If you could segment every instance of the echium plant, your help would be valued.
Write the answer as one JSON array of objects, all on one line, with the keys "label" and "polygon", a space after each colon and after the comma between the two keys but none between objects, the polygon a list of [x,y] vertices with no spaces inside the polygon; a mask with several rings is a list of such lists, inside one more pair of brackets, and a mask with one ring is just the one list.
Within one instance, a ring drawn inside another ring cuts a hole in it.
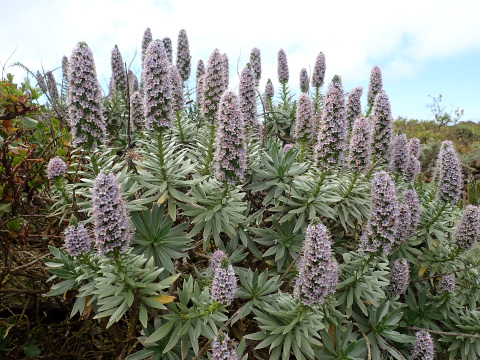
[{"label": "echium plant", "polygon": [[188,38],[185,29],[181,29],[178,36],[176,65],[179,72],[181,78],[183,82],[187,81],[190,75],[191,63],[191,59]]},{"label": "echium plant", "polygon": [[117,45],[112,49],[111,56],[111,61],[112,75],[114,87],[116,91],[125,91],[127,84],[127,78],[124,64],[122,56],[119,50]]},{"label": "echium plant", "polygon": [[453,204],[457,202],[461,194],[463,184],[460,163],[453,146],[445,145],[439,156],[441,156],[439,165],[440,165],[438,177],[438,186],[437,197],[441,202]]},{"label": "echium plant", "polygon": [[470,249],[473,245],[479,238],[480,227],[480,211],[478,206],[471,205],[467,205],[465,209],[461,219],[458,225],[455,238],[457,246],[461,249],[464,250]]},{"label": "echium plant", "polygon": [[386,290],[389,297],[395,297],[400,295],[404,293],[408,287],[409,279],[409,265],[407,259],[396,259],[391,269],[390,274],[390,283]]},{"label": "echium plant", "polygon": [[320,90],[324,83],[325,74],[326,68],[325,55],[321,51],[317,57],[315,63],[311,79],[311,85],[316,89],[313,96],[314,102],[314,113],[316,114],[319,108],[321,97]]},{"label": "echium plant", "polygon": [[300,88],[302,93],[307,93],[309,88],[309,77],[306,68],[302,68],[301,72],[300,73]]},{"label": "echium plant", "polygon": [[359,117],[354,122],[350,140],[349,151],[349,165],[352,170],[359,172],[366,170],[370,163],[371,149],[371,129],[370,122],[365,117]]},{"label": "echium plant", "polygon": [[322,224],[309,224],[306,230],[305,239],[300,260],[298,267],[298,275],[294,289],[294,297],[301,301],[305,305],[310,306],[316,304],[321,305],[327,296],[335,292],[338,282],[337,264],[333,256],[331,248],[331,243],[327,228]]},{"label": "echium plant", "polygon": [[247,63],[241,72],[239,88],[240,109],[243,117],[246,131],[250,135],[254,134],[257,129],[258,132],[258,126],[259,126],[257,114],[256,98],[255,81],[254,75],[251,68],[249,63]]},{"label": "echium plant", "polygon": [[415,333],[415,336],[417,340],[414,344],[409,360],[433,360],[435,357],[434,344],[432,339],[429,333],[425,330],[422,330]]},{"label": "echium plant", "polygon": [[261,78],[262,69],[261,66],[261,54],[259,49],[255,47],[251,50],[250,55],[250,62],[255,79],[255,86],[258,86]]},{"label": "echium plant", "polygon": [[203,101],[203,88],[204,84],[205,66],[203,60],[200,59],[197,64],[196,77],[196,105],[198,109],[202,109],[201,108]]},{"label": "echium plant", "polygon": [[228,90],[229,84],[229,61],[228,57],[226,53],[225,53],[221,56],[223,56],[224,76],[224,91]]},{"label": "echium plant", "polygon": [[313,111],[312,105],[310,97],[306,94],[302,92],[299,97],[297,105],[297,110],[294,137],[301,145],[300,162],[303,158],[308,144],[312,143],[315,137],[316,133],[316,124],[314,116]]},{"label": "echium plant", "polygon": [[412,236],[417,227],[420,220],[420,205],[418,197],[416,191],[413,189],[406,189],[403,193],[403,201],[399,209],[399,216],[398,221],[399,221],[397,230],[396,243],[399,245]]},{"label": "echium plant", "polygon": [[40,88],[43,92],[43,93],[47,94],[48,89],[44,78],[40,71],[37,71],[36,76],[37,83]]},{"label": "echium plant", "polygon": [[384,171],[380,171],[374,175],[371,185],[371,202],[369,219],[360,239],[360,249],[365,252],[369,252],[376,253],[383,250],[387,255],[391,248],[395,241],[397,230],[399,211],[399,207],[396,194],[395,185],[389,175]]},{"label": "echium plant", "polygon": [[[367,100],[369,108],[370,110],[374,105],[374,103],[377,96],[382,90],[382,76],[381,71],[379,67],[375,65],[372,69],[371,72],[368,91],[367,94]],[[369,115],[368,113],[367,116]]]},{"label": "echium plant", "polygon": [[228,334],[224,333],[219,333],[215,338],[213,342],[212,351],[213,360],[239,360],[236,352],[236,347],[232,345],[230,340]]},{"label": "echium plant", "polygon": [[284,85],[288,82],[289,78],[289,72],[287,58],[285,51],[281,48],[278,53],[278,63],[277,67],[278,75],[279,82],[283,85]]},{"label": "echium plant", "polygon": [[172,42],[170,38],[168,37],[166,37],[162,39],[167,56],[169,63],[172,63],[173,59],[173,51]]},{"label": "echium plant", "polygon": [[51,71],[47,71],[46,74],[47,85],[49,93],[52,99],[53,100],[54,100],[58,99],[58,95],[57,86],[53,73]]},{"label": "echium plant", "polygon": [[420,141],[416,138],[411,138],[408,144],[409,153],[408,154],[408,164],[405,173],[406,178],[410,182],[414,181],[417,176],[421,171],[421,164],[419,160],[420,148]]},{"label": "echium plant", "polygon": [[391,156],[391,161],[390,165],[393,172],[397,174],[405,175],[408,167],[409,161],[409,150],[407,138],[405,134],[401,134],[396,136],[393,142],[393,152]]},{"label": "echium plant", "polygon": [[128,70],[127,79],[129,92],[130,96],[132,96],[134,92],[138,91],[139,89],[139,85],[137,76],[134,74],[132,70]]},{"label": "echium plant", "polygon": [[67,78],[69,64],[68,63],[68,58],[67,56],[63,56],[62,61],[62,70],[63,76],[66,80]]},{"label": "echium plant", "polygon": [[346,118],[347,126],[349,130],[352,128],[354,122],[361,114],[361,97],[363,93],[363,87],[356,87],[349,92],[346,103]]},{"label": "echium plant", "polygon": [[144,123],[143,98],[139,91],[135,91],[130,99],[130,117],[132,130],[134,131],[138,129],[140,130],[144,128]]},{"label": "echium plant", "polygon": [[85,255],[91,250],[92,246],[91,240],[86,229],[82,223],[79,223],[78,226],[71,225],[66,228],[64,232],[65,237],[64,248],[65,252],[71,256],[80,256]]},{"label": "echium plant", "polygon": [[210,55],[204,77],[203,92],[203,103],[202,110],[204,117],[208,120],[210,124],[214,124],[224,87],[224,74],[223,57],[218,49],[215,49],[213,53]]},{"label": "echium plant", "polygon": [[234,296],[237,284],[235,273],[231,264],[226,255],[225,255],[213,269],[213,276],[211,294],[212,299],[217,302],[226,306],[230,305],[233,301]]},{"label": "echium plant", "polygon": [[109,256],[115,253],[122,253],[126,251],[129,245],[132,234],[129,227],[129,215],[126,209],[120,190],[120,186],[113,173],[107,175],[103,173],[99,173],[94,182],[92,191],[94,226],[94,230],[96,247],[100,253]]},{"label": "echium plant", "polygon": [[406,241],[410,234],[411,213],[408,205],[404,203],[399,204],[399,211],[397,227],[397,231],[395,239],[395,245],[400,245]]},{"label": "echium plant", "polygon": [[143,70],[143,65],[145,58],[147,50],[149,46],[152,41],[153,40],[152,35],[150,28],[146,28],[144,32],[142,42],[142,58],[141,56],[142,64],[142,68]]},{"label": "echium plant", "polygon": [[372,144],[372,153],[375,161],[381,160],[388,163],[390,159],[390,150],[392,139],[393,125],[390,102],[387,94],[383,90],[377,94],[373,107],[373,116],[372,121],[373,125]]},{"label": "echium plant", "polygon": [[235,184],[244,180],[244,175],[246,168],[246,143],[244,131],[244,123],[242,114],[240,110],[239,101],[237,95],[232,91],[226,91],[222,97],[219,110],[217,135],[216,154],[216,177],[221,181],[225,181],[229,184]]},{"label": "echium plant", "polygon": [[57,177],[62,177],[62,178],[66,176],[67,166],[65,162],[60,158],[59,157],[55,157],[50,160],[47,166],[47,168],[46,175],[48,179],[53,179]]},{"label": "echium plant", "polygon": [[97,79],[95,65],[92,52],[86,43],[80,41],[74,49],[69,61],[68,84],[68,94],[67,101],[73,139],[73,145],[76,146],[83,144],[88,148],[96,147],[100,143],[105,143],[106,139],[106,125],[103,113],[102,98],[100,86]]},{"label": "echium plant", "polygon": [[333,166],[340,165],[343,159],[343,154],[345,149],[346,131],[345,108],[345,99],[341,80],[339,76],[334,76],[331,83],[329,84],[327,92],[325,96],[323,112],[321,123],[321,130],[318,135],[318,140],[316,146],[316,160],[318,168],[322,170],[331,168]]},{"label": "echium plant", "polygon": [[169,69],[172,93],[172,106],[175,113],[179,114],[183,108],[184,104],[184,95],[182,85],[182,80],[178,70],[175,65],[171,65]]},{"label": "echium plant", "polygon": [[172,127],[173,110],[172,105],[172,93],[169,70],[169,65],[163,44],[159,39],[150,44],[147,50],[144,65],[144,106],[145,128],[150,129],[154,128],[160,130]]},{"label": "echium plant", "polygon": [[452,293],[455,292],[456,287],[455,276],[454,274],[446,274],[442,276],[440,280],[440,286],[442,290],[448,292],[448,293]]}]

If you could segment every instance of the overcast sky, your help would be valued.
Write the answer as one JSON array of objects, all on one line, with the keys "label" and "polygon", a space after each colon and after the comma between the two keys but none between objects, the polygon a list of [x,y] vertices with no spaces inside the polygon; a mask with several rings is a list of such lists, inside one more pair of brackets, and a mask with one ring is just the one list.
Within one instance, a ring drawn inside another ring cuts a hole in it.
[{"label": "overcast sky", "polygon": [[[63,54],[69,57],[76,43],[83,41],[89,45],[94,54],[100,84],[106,89],[111,75],[110,56],[112,48],[117,44],[125,61],[129,63],[133,58],[132,69],[139,75],[141,44],[144,30],[150,26],[154,39],[171,38],[175,53],[178,33],[182,28],[186,30],[189,39],[192,62],[191,82],[194,81],[196,64],[200,58],[207,62],[210,53],[217,47],[230,58],[230,88],[238,86],[237,66],[240,71],[248,60],[251,48],[257,47],[261,50],[262,66],[261,90],[269,77],[277,85],[277,54],[280,47],[286,51],[290,72],[290,88],[299,92],[299,75],[301,68],[313,69],[315,58],[321,50],[326,56],[326,83],[336,74],[341,75],[345,91],[361,85],[365,90],[361,101],[365,107],[370,69],[377,64],[382,70],[384,89],[390,97],[393,115],[419,119],[432,119],[426,104],[432,101],[428,96],[444,95],[442,104],[451,110],[457,106],[465,110],[464,120],[480,121],[480,0],[435,1],[423,0],[338,1],[300,0],[282,1],[243,0],[237,1],[182,0],[176,1],[128,0],[30,0],[16,1],[0,0],[3,15],[0,24],[0,62],[3,67],[11,53],[15,52],[8,62],[6,70],[15,74],[17,81],[23,79],[24,73],[20,68],[7,67],[18,61],[35,71],[40,69],[49,70],[60,67]],[[61,68],[54,72],[57,79],[61,79]]]}]

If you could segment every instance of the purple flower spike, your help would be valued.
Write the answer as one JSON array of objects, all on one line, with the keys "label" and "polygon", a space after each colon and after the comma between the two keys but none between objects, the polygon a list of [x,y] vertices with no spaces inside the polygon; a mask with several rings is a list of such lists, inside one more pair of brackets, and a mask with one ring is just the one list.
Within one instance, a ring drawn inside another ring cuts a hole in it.
[{"label": "purple flower spike", "polygon": [[372,118],[373,126],[372,151],[376,160],[382,159],[386,162],[389,162],[390,158],[390,149],[392,140],[393,126],[393,122],[391,114],[391,108],[389,99],[387,95],[383,90],[376,97],[373,108],[373,120]]},{"label": "purple flower spike", "polygon": [[51,71],[47,71],[46,76],[48,90],[50,95],[53,100],[58,99],[58,94],[56,81],[52,72]]},{"label": "purple flower spike", "polygon": [[412,236],[416,229],[420,220],[420,203],[416,191],[413,189],[406,189],[403,193],[403,204],[407,207],[410,214],[410,222],[408,228],[409,229],[408,236]]},{"label": "purple flower spike", "polygon": [[63,56],[62,61],[62,69],[63,77],[67,78],[69,63],[68,65],[68,60],[67,56]]},{"label": "purple flower spike", "polygon": [[302,93],[304,93],[308,92],[309,86],[309,78],[307,70],[304,68],[303,67],[300,73],[300,88]]},{"label": "purple flower spike", "polygon": [[65,252],[71,256],[79,256],[87,254],[91,248],[91,240],[83,224],[79,223],[77,228],[72,225],[67,227],[64,232],[65,237],[64,242],[64,247]]},{"label": "purple flower spike", "polygon": [[325,97],[321,125],[321,130],[318,136],[318,141],[316,147],[316,158],[318,169],[328,169],[335,165],[339,165],[342,161],[345,148],[346,129],[345,108],[345,99],[340,77],[335,76],[329,85]]},{"label": "purple flower spike", "polygon": [[399,204],[399,212],[395,245],[400,245],[407,240],[411,233],[410,223],[411,221],[411,213],[409,207],[405,203]]},{"label": "purple flower spike", "polygon": [[271,98],[274,96],[274,88],[272,83],[270,79],[268,79],[265,89],[265,96]]},{"label": "purple flower spike", "polygon": [[236,347],[232,345],[228,335],[224,333],[219,333],[215,338],[213,342],[212,352],[213,360],[238,360],[236,351]]},{"label": "purple flower spike", "polygon": [[393,153],[391,157],[391,167],[393,172],[396,173],[405,175],[409,164],[409,150],[407,138],[405,134],[401,134],[396,136],[393,143]]},{"label": "purple flower spike", "polygon": [[66,176],[67,166],[65,162],[61,159],[59,157],[55,157],[50,160],[48,164],[46,174],[48,179],[52,179],[59,176],[61,177],[65,177]]},{"label": "purple flower spike", "polygon": [[201,109],[203,101],[203,88],[204,84],[205,66],[203,61],[199,60],[197,65],[196,78],[196,102],[197,108]]},{"label": "purple flower spike", "polygon": [[132,96],[134,92],[138,91],[139,90],[139,86],[138,79],[134,73],[133,74],[132,70],[129,70],[128,73],[127,77],[130,96]]},{"label": "purple flower spike", "polygon": [[409,279],[409,267],[407,259],[396,259],[391,269],[390,276],[390,283],[386,291],[389,297],[395,297],[400,295],[404,293],[408,287]]},{"label": "purple flower spike", "polygon": [[331,248],[331,243],[327,228],[323,224],[311,225],[307,226],[305,238],[302,250],[303,254],[300,260],[298,267],[299,272],[294,289],[294,297],[299,300],[305,305],[310,306],[314,304],[322,304],[327,296],[335,292],[338,282],[337,264],[333,256]]},{"label": "purple flower spike", "polygon": [[440,285],[442,290],[447,292],[452,293],[455,291],[456,287],[455,278],[454,274],[446,274],[441,277],[441,280]]},{"label": "purple flower spike", "polygon": [[442,154],[440,154],[441,158],[438,181],[438,185],[437,198],[441,201],[452,204],[452,205],[459,200],[462,190],[463,183],[462,178],[462,174],[459,160],[453,147],[445,145]]},{"label": "purple flower spike", "polygon": [[371,188],[371,202],[369,219],[360,239],[360,249],[365,252],[371,252],[375,253],[383,250],[387,255],[391,248],[395,241],[397,232],[399,209],[394,182],[393,182],[388,174],[384,171],[380,171],[374,175]]},{"label": "purple flower spike", "polygon": [[149,46],[152,41],[153,40],[152,35],[150,28],[147,28],[144,32],[143,38],[142,41],[142,59],[141,57],[142,63],[142,69],[143,67],[143,66],[147,50]]},{"label": "purple flower spike", "polygon": [[255,47],[251,50],[250,57],[250,62],[255,79],[255,86],[258,86],[261,78],[262,69],[261,68],[261,54],[259,49]]},{"label": "purple flower spike", "polygon": [[224,91],[228,90],[229,84],[229,61],[228,57],[226,53],[225,53],[221,56],[223,56],[224,77],[224,87],[223,91]]},{"label": "purple flower spike", "polygon": [[465,250],[470,249],[474,243],[478,240],[479,236],[480,216],[480,212],[478,207],[473,205],[468,205],[465,209],[456,231],[456,243],[460,249]]},{"label": "purple flower spike", "polygon": [[172,64],[170,67],[170,78],[173,98],[172,105],[174,111],[180,111],[183,109],[184,101],[184,95],[183,91],[182,82],[178,69]]},{"label": "purple flower spike", "polygon": [[321,52],[320,52],[316,59],[316,60],[311,81],[311,85],[316,88],[318,88],[323,87],[326,68],[325,55]]},{"label": "purple flower spike", "polygon": [[95,147],[99,143],[105,143],[106,139],[106,124],[103,112],[101,88],[97,80],[96,70],[92,52],[86,43],[80,42],[74,49],[69,61],[68,84],[68,93],[67,102],[69,109],[69,114],[74,147],[81,144],[86,144],[87,148]]},{"label": "purple flower spike", "polygon": [[171,81],[169,71],[169,63],[166,57],[166,53],[163,44],[159,39],[150,44],[146,54],[144,66],[144,108],[145,126],[148,130],[154,128],[158,130],[172,127],[173,112],[172,103],[172,96]]},{"label": "purple flower spike", "polygon": [[417,340],[414,344],[411,355],[410,354],[409,360],[433,360],[435,356],[434,345],[433,341],[429,333],[424,330],[422,330],[415,333],[415,335]]},{"label": "purple flower spike", "polygon": [[236,289],[237,283],[234,271],[232,266],[226,256],[221,259],[219,263],[214,269],[213,279],[212,284],[211,296],[213,300],[218,302],[227,306],[233,302],[234,294]]},{"label": "purple flower spike", "polygon": [[225,180],[229,184],[233,184],[244,180],[244,175],[246,168],[246,143],[244,131],[244,123],[239,104],[239,100],[236,94],[232,91],[226,91],[222,97],[219,109],[218,122],[216,152],[216,177],[221,181]]},{"label": "purple flower spike", "polygon": [[127,211],[120,191],[120,187],[115,177],[112,173],[108,174],[100,173],[95,179],[93,186],[93,205],[94,229],[95,239],[97,248],[100,254],[110,255],[116,251],[121,253],[126,251],[129,245],[132,234],[129,228],[129,215]]},{"label": "purple flower spike", "polygon": [[420,154],[420,140],[417,138],[411,138],[409,142],[409,150],[410,154],[418,159]]},{"label": "purple flower spike", "polygon": [[375,65],[372,69],[371,72],[369,86],[367,96],[368,105],[373,106],[377,95],[382,91],[382,76],[381,71],[379,67]]},{"label": "purple flower spike", "polygon": [[227,256],[225,252],[221,250],[216,250],[212,255],[210,259],[210,269],[212,272],[213,273],[216,267],[219,266],[220,266],[220,260]]},{"label": "purple flower spike", "polygon": [[132,131],[139,129],[143,129],[144,125],[143,98],[139,91],[135,91],[130,99],[130,109],[131,123]]},{"label": "purple flower spike", "polygon": [[219,104],[224,91],[224,66],[223,57],[217,48],[211,55],[210,55],[205,73],[205,77],[203,87],[203,100],[202,113],[210,122],[214,122],[217,115]]},{"label": "purple flower spike", "polygon": [[172,64],[173,58],[173,51],[172,42],[170,38],[166,37],[162,39],[167,56],[167,58],[170,64]]},{"label": "purple flower spike", "polygon": [[248,62],[243,69],[241,73],[239,88],[240,107],[241,111],[244,121],[245,125],[245,129],[249,132],[253,129],[257,129],[258,127],[257,106],[256,101],[255,78],[249,63]]},{"label": "purple flower spike", "polygon": [[346,119],[348,128],[351,128],[354,122],[361,114],[361,97],[363,93],[363,87],[357,87],[352,89],[349,94],[346,103]]},{"label": "purple flower spike", "polygon": [[117,45],[112,49],[111,57],[112,77],[114,80],[114,86],[117,91],[126,91],[126,84],[127,78],[124,65],[123,59]]},{"label": "purple flower spike", "polygon": [[305,142],[309,142],[313,140],[316,133],[316,124],[315,119],[313,113],[312,103],[310,98],[307,94],[301,93],[297,105],[297,113],[295,126],[294,137],[297,140]]},{"label": "purple flower spike", "polygon": [[190,75],[191,63],[191,59],[188,40],[186,32],[183,28],[179,33],[178,37],[177,50],[177,54],[176,65],[181,77],[183,81],[187,81]]},{"label": "purple flower spike", "polygon": [[46,85],[45,80],[41,73],[38,71],[37,70],[36,77],[36,78],[38,85],[43,92],[44,93],[46,94],[48,90]]},{"label": "purple flower spike", "polygon": [[358,172],[364,171],[370,163],[371,147],[371,129],[370,122],[363,117],[359,117],[354,122],[350,141],[349,154],[349,160],[350,168]]},{"label": "purple flower spike", "polygon": [[282,48],[278,53],[278,75],[279,81],[281,84],[285,84],[288,82],[289,78],[289,72],[286,54],[284,50]]}]

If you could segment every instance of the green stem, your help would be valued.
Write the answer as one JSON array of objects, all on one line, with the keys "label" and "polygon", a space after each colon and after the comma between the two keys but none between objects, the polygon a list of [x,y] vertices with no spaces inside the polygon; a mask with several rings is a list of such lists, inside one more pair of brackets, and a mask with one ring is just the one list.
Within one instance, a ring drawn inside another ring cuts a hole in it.
[{"label": "green stem", "polygon": [[345,199],[348,197],[353,189],[357,179],[358,179],[358,172],[355,171],[354,175],[347,191],[343,196],[342,198]]},{"label": "green stem", "polygon": [[163,130],[158,131],[157,142],[157,146],[158,152],[157,156],[159,161],[161,170],[162,177],[166,182],[167,176],[165,166],[164,154],[163,139]]},{"label": "green stem", "polygon": [[283,82],[281,83],[282,87],[281,94],[283,105],[284,110],[287,111],[288,111],[287,102],[287,83],[285,82]]},{"label": "green stem", "polygon": [[427,229],[435,223],[441,215],[446,206],[446,203],[444,203],[435,216],[432,221],[431,220],[425,228]]},{"label": "green stem", "polygon": [[369,104],[369,107],[366,113],[365,118],[368,118],[372,110],[373,106],[373,104]]},{"label": "green stem", "polygon": [[317,114],[319,106],[319,95],[320,97],[319,87],[315,87],[314,104],[314,114]]},{"label": "green stem", "polygon": [[301,142],[301,150],[300,152],[298,161],[301,162],[303,161],[305,155],[306,147],[306,140],[302,139]]},{"label": "green stem", "polygon": [[57,189],[61,194],[65,201],[70,204],[71,202],[72,204],[72,199],[70,195],[67,192],[64,186],[63,179],[63,177],[59,176],[58,176],[54,178],[54,184]]},{"label": "green stem", "polygon": [[202,175],[205,175],[209,173],[209,169],[212,161],[213,161],[213,146],[215,138],[215,127],[213,119],[210,126],[210,133],[205,162],[204,170]]},{"label": "green stem", "polygon": [[179,132],[180,139],[181,143],[185,143],[184,133],[183,132],[181,120],[180,111],[178,110],[176,110],[175,113],[177,121]]}]

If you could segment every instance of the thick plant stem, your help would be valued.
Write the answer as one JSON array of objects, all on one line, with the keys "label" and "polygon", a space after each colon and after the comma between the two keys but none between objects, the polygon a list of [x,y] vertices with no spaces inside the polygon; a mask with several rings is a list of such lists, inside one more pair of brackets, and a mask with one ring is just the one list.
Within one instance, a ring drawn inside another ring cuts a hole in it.
[{"label": "thick plant stem", "polygon": [[315,93],[314,97],[313,108],[314,114],[317,114],[319,109],[320,93],[320,89],[319,87],[315,87]]},{"label": "thick plant stem", "polygon": [[182,126],[180,112],[181,111],[177,110],[176,109],[175,114],[177,121],[179,132],[180,139],[181,143],[185,143],[185,139]]},{"label": "thick plant stem", "polygon": [[158,133],[157,140],[157,147],[158,151],[157,156],[160,164],[161,172],[163,180],[166,180],[167,176],[165,166],[164,156],[163,137],[163,132],[161,129]]},{"label": "thick plant stem", "polygon": [[298,161],[301,162],[304,160],[306,149],[306,140],[301,140],[301,148],[299,156]]},{"label": "thick plant stem", "polygon": [[203,171],[203,175],[205,175],[209,173],[209,169],[213,160],[213,148],[215,137],[215,126],[213,121],[212,120],[210,127],[210,133],[205,161],[205,165]]},{"label": "thick plant stem", "polygon": [[345,199],[348,197],[353,189],[357,179],[358,179],[358,172],[355,172],[351,182],[349,186],[349,187],[346,192],[343,196],[342,198]]},{"label": "thick plant stem", "polygon": [[283,109],[286,111],[288,111],[288,101],[287,97],[288,93],[287,84],[286,82],[283,82],[281,83],[282,87],[281,92],[281,96],[283,104]]}]

